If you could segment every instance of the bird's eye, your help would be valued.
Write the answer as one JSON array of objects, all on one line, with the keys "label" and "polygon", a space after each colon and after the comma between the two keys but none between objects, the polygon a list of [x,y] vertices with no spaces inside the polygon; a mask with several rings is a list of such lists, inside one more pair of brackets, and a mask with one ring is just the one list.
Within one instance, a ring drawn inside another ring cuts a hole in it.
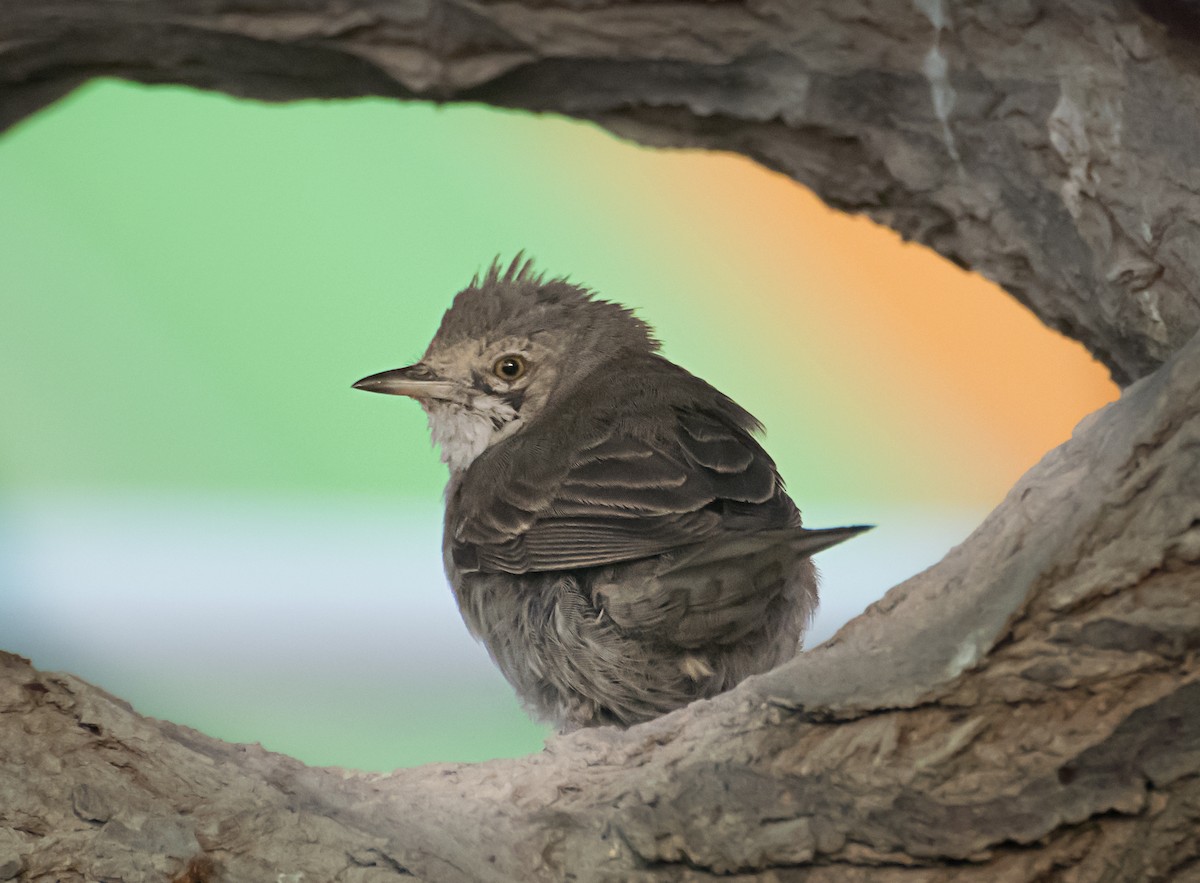
[{"label": "bird's eye", "polygon": [[497,360],[493,367],[493,373],[498,377],[507,381],[516,380],[525,374],[527,367],[525,359],[519,355],[513,354],[504,356]]}]

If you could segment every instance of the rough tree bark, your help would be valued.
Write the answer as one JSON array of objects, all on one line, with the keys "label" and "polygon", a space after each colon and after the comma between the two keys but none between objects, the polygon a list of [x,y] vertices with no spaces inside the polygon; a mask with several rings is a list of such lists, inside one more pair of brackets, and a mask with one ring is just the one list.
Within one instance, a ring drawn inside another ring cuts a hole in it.
[{"label": "rough tree bark", "polygon": [[17,657],[0,657],[0,880],[387,880],[699,880],[717,876],[810,880],[1200,880],[1200,295],[1200,42],[1200,8],[1191,0],[950,3],[817,0],[811,3],[411,2],[288,0],[0,0],[0,125],[9,125],[96,74],[188,84],[268,99],[372,94],[476,101],[583,116],[642,142],[738,150],[805,182],[833,205],[866,213],[999,282],[1050,325],[1083,341],[1130,389],[1030,472],[969,540],[933,568],[898,587],[828,644],[723,696],[627,731],[597,730],[551,740],[545,753],[524,759],[371,775],[319,768],[138,716],[126,704],[71,676],[38,673]]}]

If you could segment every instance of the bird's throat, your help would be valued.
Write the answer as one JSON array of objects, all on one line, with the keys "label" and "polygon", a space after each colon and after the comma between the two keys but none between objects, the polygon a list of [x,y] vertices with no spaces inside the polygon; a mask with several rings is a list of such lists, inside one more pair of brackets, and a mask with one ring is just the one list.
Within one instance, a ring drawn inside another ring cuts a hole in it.
[{"label": "bird's throat", "polygon": [[519,424],[519,416],[516,410],[506,402],[490,397],[479,397],[469,405],[450,402],[435,401],[425,404],[432,441],[439,447],[442,459],[453,473],[464,471],[491,445],[513,433]]}]

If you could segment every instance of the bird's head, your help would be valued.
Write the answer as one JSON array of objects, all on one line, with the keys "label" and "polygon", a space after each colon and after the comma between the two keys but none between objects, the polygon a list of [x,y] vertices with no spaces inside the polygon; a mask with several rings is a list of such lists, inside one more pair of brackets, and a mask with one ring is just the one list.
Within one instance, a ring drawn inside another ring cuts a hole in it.
[{"label": "bird's head", "polygon": [[[656,351],[658,344],[647,325],[622,306],[594,298],[592,293],[561,278],[547,281],[519,254],[505,270],[498,262],[457,295],[422,359],[413,365],[372,375],[353,384],[357,389],[416,398],[428,415],[432,438],[452,472],[464,470],[487,448],[520,431],[582,380],[598,370],[621,371],[623,355]],[[611,380],[619,386],[619,372]]]}]

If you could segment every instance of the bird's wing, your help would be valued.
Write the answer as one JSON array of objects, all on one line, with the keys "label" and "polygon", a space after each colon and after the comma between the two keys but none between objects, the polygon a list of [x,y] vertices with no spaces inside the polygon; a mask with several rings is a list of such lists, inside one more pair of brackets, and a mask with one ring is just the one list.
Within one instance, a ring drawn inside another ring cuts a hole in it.
[{"label": "bird's wing", "polygon": [[447,533],[456,565],[463,569],[515,574],[591,567],[641,559],[712,539],[729,531],[780,527],[795,523],[796,511],[783,489],[773,462],[745,428],[717,410],[677,409],[675,430],[649,439],[623,431],[615,424],[596,434],[591,442],[564,459],[527,438],[514,452],[489,464],[490,471],[468,476],[472,491],[452,501]]},{"label": "bird's wing", "polygon": [[767,621],[769,608],[793,584],[799,617],[808,617],[816,606],[816,582],[810,570],[796,569],[799,561],[867,530],[862,526],[817,530],[789,527],[750,532],[727,532],[720,537],[665,557],[640,573],[598,577],[592,586],[606,614],[628,634],[643,634],[687,648],[734,643]]}]

